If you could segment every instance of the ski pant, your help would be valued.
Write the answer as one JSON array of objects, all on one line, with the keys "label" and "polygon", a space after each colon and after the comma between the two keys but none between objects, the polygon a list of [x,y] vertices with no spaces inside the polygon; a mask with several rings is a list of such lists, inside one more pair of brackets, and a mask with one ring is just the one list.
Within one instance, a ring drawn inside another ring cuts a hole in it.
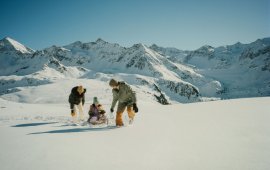
[{"label": "ski pant", "polygon": [[118,103],[118,106],[116,114],[116,125],[119,126],[123,126],[123,122],[122,117],[124,110],[125,112],[125,110],[127,106],[127,111],[129,119],[131,120],[132,119],[133,121],[135,114],[135,113],[133,109],[132,105],[128,105],[128,107],[126,103]]},{"label": "ski pant", "polygon": [[73,116],[72,117],[73,121],[76,122],[77,120],[77,113],[79,110],[79,118],[80,120],[84,120],[84,115],[82,102],[77,105],[74,105],[74,111],[75,115]]}]

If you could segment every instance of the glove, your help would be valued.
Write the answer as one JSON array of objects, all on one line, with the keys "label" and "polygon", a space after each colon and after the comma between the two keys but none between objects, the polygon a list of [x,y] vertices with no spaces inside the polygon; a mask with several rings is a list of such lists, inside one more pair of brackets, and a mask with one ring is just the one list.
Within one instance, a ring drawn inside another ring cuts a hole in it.
[{"label": "glove", "polygon": [[133,109],[135,112],[136,114],[138,112],[138,108],[136,104],[137,103],[133,103]]},{"label": "glove", "polygon": [[114,109],[112,108],[109,110],[112,112],[114,112]]},{"label": "glove", "polygon": [[75,114],[74,110],[71,110],[71,116],[75,116]]}]

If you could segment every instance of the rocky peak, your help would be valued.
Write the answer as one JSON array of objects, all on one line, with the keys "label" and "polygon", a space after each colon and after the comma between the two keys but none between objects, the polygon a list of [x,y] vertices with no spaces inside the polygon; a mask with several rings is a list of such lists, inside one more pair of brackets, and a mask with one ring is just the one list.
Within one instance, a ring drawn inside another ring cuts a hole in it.
[{"label": "rocky peak", "polygon": [[267,46],[270,46],[270,38],[266,38],[262,39],[259,39],[249,45],[249,48],[256,48],[256,50],[261,50],[259,49],[263,48]]},{"label": "rocky peak", "polygon": [[196,50],[196,51],[206,53],[213,52],[214,51],[214,47],[207,45],[205,45],[203,46]]},{"label": "rocky peak", "polygon": [[130,48],[132,49],[141,51],[145,51],[147,47],[146,47],[141,43],[137,44],[135,44]]},{"label": "rocky peak", "polygon": [[7,52],[13,52],[21,54],[30,54],[34,52],[35,51],[25,46],[9,37],[5,37],[4,39],[0,40],[0,51]]},{"label": "rocky peak", "polygon": [[77,41],[75,42],[65,46],[64,47],[69,49],[72,48],[82,48],[83,44],[81,41]]},{"label": "rocky peak", "polygon": [[104,44],[109,43],[107,42],[100,38],[99,37],[96,41],[97,44]]},{"label": "rocky peak", "polygon": [[158,45],[154,44],[152,44],[149,48],[153,49],[154,50],[159,50],[160,48]]}]

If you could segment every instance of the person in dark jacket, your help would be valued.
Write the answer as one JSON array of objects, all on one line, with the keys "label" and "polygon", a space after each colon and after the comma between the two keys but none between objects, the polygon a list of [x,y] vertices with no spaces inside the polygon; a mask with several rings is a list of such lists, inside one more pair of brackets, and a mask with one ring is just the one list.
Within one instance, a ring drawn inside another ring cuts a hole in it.
[{"label": "person in dark jacket", "polygon": [[135,112],[137,113],[138,112],[138,108],[136,103],[137,101],[136,97],[136,93],[131,89],[131,87],[124,82],[119,82],[113,79],[111,79],[109,83],[109,84],[112,88],[113,98],[110,111],[113,112],[114,112],[114,108],[117,102],[118,102],[118,105],[116,113],[116,126],[123,126],[123,124],[122,115],[126,108],[128,113],[129,121],[130,124],[133,123]]},{"label": "person in dark jacket", "polygon": [[79,110],[79,118],[82,122],[84,119],[84,117],[83,106],[85,102],[85,97],[86,89],[81,86],[82,85],[74,87],[73,87],[69,96],[69,100],[71,112],[71,117],[72,115],[73,122],[77,122],[77,110]]}]

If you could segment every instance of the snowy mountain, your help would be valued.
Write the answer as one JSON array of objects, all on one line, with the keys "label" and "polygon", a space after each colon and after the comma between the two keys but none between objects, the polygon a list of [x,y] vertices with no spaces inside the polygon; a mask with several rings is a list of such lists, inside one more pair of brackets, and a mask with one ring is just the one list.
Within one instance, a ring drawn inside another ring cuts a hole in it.
[{"label": "snowy mountain", "polygon": [[0,61],[2,67],[0,67],[0,80],[1,86],[0,91],[2,99],[12,94],[18,96],[22,93],[22,87],[42,85],[55,82],[66,79],[96,79],[102,82],[108,82],[109,78],[114,78],[125,81],[132,85],[139,90],[143,88],[143,93],[151,98],[164,104],[178,102],[192,102],[210,100],[215,100],[219,98],[231,98],[261,96],[270,96],[269,60],[270,56],[269,47],[269,38],[258,40],[250,44],[244,44],[238,43],[234,45],[215,48],[210,46],[204,46],[194,51],[184,51],[173,48],[165,48],[154,45],[148,47],[142,44],[136,44],[131,47],[123,47],[118,44],[109,43],[99,38],[96,42],[84,43],[78,41],[62,47],[54,46],[38,51],[34,51],[10,38],[1,39]]},{"label": "snowy mountain", "polygon": [[211,77],[219,81],[223,86],[223,90],[221,94],[221,98],[232,98],[245,97],[266,96],[270,96],[269,86],[270,88],[269,64],[270,66],[270,38],[266,38],[264,39],[260,39],[254,42],[249,44],[245,44],[237,43],[233,45],[226,46],[215,48],[208,46],[204,46],[188,54],[185,58],[185,63],[190,64],[196,66],[199,73],[207,77]]}]

